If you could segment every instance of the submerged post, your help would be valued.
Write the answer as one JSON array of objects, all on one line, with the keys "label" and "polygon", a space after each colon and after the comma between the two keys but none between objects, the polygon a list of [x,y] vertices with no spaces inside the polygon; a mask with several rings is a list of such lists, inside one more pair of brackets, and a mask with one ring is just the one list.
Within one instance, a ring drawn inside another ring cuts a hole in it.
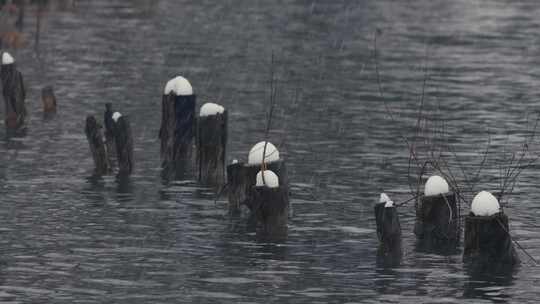
[{"label": "submerged post", "polygon": [[476,195],[471,206],[471,213],[465,218],[465,235],[463,259],[466,262],[475,264],[475,266],[480,264],[492,268],[517,265],[520,262],[509,232],[508,218],[501,210],[497,199],[490,192],[482,191]]},{"label": "submerged post", "polygon": [[225,176],[225,161],[227,138],[227,112],[222,106],[212,103],[206,103],[201,108],[197,124],[196,141],[197,153],[198,175],[198,180],[204,184],[218,186],[223,185]]},{"label": "submerged post", "polygon": [[133,165],[133,142],[130,124],[128,118],[120,113],[119,112],[115,112],[112,117],[114,122],[114,137],[116,145],[117,158],[119,171],[119,175],[122,176],[130,175],[132,173]]},{"label": "submerged post", "polygon": [[376,204],[374,208],[377,231],[379,242],[378,258],[385,264],[395,265],[400,263],[402,255],[401,238],[401,229],[397,209],[394,204],[385,193],[382,193],[378,204]]},{"label": "submerged post", "polygon": [[94,116],[89,115],[86,119],[85,132],[90,148],[95,167],[94,172],[95,175],[100,176],[106,174],[109,170],[109,166],[106,153],[106,149],[102,139],[101,126],[96,120]]},{"label": "submerged post", "polygon": [[280,185],[278,176],[270,170],[265,170],[257,173],[255,186],[252,186],[250,198],[252,211],[257,220],[257,234],[265,239],[278,240],[287,236],[287,230],[289,210],[289,200],[288,187]]},{"label": "submerged post", "polygon": [[16,68],[14,59],[8,52],[3,52],[2,57],[2,64],[0,74],[1,82],[2,80],[3,95],[5,103],[5,123],[8,133],[15,132],[24,131],[26,114],[25,100],[26,94],[22,75]]},{"label": "submerged post", "polygon": [[56,113],[57,103],[53,87],[51,86],[47,86],[41,89],[41,98],[43,106],[43,111],[45,116],[47,117],[55,114]]},{"label": "submerged post", "polygon": [[192,86],[185,78],[179,76],[170,80],[166,85],[162,101],[162,118],[159,136],[161,143],[162,176],[167,179],[181,178],[190,164],[192,160],[193,141],[195,124],[195,111],[196,97],[193,93]]},{"label": "submerged post", "polygon": [[458,247],[460,233],[459,228],[459,216],[456,195],[450,191],[447,183],[441,176],[431,176],[426,183],[425,188],[424,196],[420,198],[420,203],[417,210],[416,216],[415,233],[419,240],[420,247],[424,249],[445,249],[452,250]]}]

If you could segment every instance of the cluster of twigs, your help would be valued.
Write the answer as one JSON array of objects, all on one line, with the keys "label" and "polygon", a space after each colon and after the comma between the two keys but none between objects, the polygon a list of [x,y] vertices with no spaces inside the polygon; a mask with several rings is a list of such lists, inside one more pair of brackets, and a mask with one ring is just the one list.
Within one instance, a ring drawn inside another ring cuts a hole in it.
[{"label": "cluster of twigs", "polygon": [[[444,119],[440,120],[434,129],[429,127],[429,120],[425,112],[425,91],[429,78],[427,63],[427,47],[425,63],[423,70],[424,74],[416,123],[412,140],[399,132],[397,133],[407,147],[409,153],[408,166],[408,180],[412,197],[402,202],[394,204],[398,207],[415,200],[415,209],[418,210],[419,201],[422,196],[420,189],[424,175],[430,170],[440,175],[448,182],[458,199],[457,212],[461,213],[461,202],[468,206],[470,201],[465,198],[466,193],[476,193],[482,172],[487,168],[489,155],[494,154],[490,136],[489,136],[480,162],[476,169],[471,173],[463,163],[446,136]],[[499,178],[499,191],[496,196],[503,207],[503,199],[512,194],[522,172],[536,163],[540,156],[532,154],[531,147],[535,138],[538,125],[540,121],[540,115],[538,115],[531,130],[518,151],[507,152],[503,150],[502,157],[498,158]],[[388,115],[392,122],[396,124],[396,119],[384,96],[378,64],[377,43],[377,36],[381,34],[378,29],[374,36],[374,53],[375,69],[379,94]],[[515,244],[537,265],[537,261],[507,232]],[[415,169],[418,177],[412,176]],[[461,223],[461,214],[457,215]]]},{"label": "cluster of twigs", "polygon": [[[427,59],[427,46],[426,51],[421,92],[414,131],[414,135],[409,138],[398,131],[398,135],[405,144],[409,153],[407,176],[411,193],[415,199],[417,205],[421,196],[420,189],[424,175],[430,171],[441,176],[446,179],[452,189],[456,193],[459,202],[469,205],[471,200],[466,199],[467,195],[477,192],[477,186],[481,180],[482,172],[488,168],[488,157],[495,154],[489,133],[479,164],[472,169],[464,164],[447,137],[444,119],[434,122],[435,126],[431,126],[426,112],[426,88],[429,78]],[[507,196],[512,194],[522,172],[533,165],[540,157],[533,154],[530,148],[533,144],[540,119],[540,114],[535,121],[533,128],[518,151],[508,152],[504,151],[498,160],[499,176],[499,187],[497,195],[500,202]],[[384,95],[380,74],[378,61],[377,38],[381,33],[377,31],[374,36],[374,55],[375,69],[379,94],[389,118],[393,123],[397,123],[396,116],[390,107]],[[412,201],[408,200],[398,205]]]},{"label": "cluster of twigs", "polygon": [[525,138],[520,150],[516,152],[508,152],[504,151],[502,156],[501,163],[499,166],[499,173],[500,191],[498,194],[498,200],[502,203],[504,197],[513,193],[519,177],[524,170],[531,167],[538,160],[540,156],[535,155],[530,151],[533,144],[540,119],[540,115],[538,115],[535,121],[529,136]]}]

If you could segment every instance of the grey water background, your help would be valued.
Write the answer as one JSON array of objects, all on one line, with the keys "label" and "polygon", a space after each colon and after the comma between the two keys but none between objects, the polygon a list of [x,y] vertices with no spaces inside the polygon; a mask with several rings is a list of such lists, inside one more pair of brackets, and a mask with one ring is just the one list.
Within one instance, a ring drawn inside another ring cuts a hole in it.
[{"label": "grey water background", "polygon": [[[508,276],[473,275],[461,263],[461,252],[446,256],[415,251],[413,205],[400,207],[405,253],[401,266],[385,267],[376,264],[377,239],[372,208],[382,190],[398,202],[410,198],[407,176],[408,150],[399,135],[413,136],[426,61],[430,75],[426,87],[426,110],[444,117],[449,139],[465,167],[472,170],[480,163],[487,139],[492,138],[493,154],[477,188],[497,191],[497,152],[518,151],[538,111],[540,3],[533,1],[486,0],[464,1],[256,1],[96,0],[88,1],[53,1],[43,17],[38,51],[34,50],[35,8],[28,5],[24,31],[29,45],[12,51],[28,85],[29,131],[27,137],[5,141],[0,147],[0,303],[512,303],[535,303],[539,294],[540,271],[521,251],[522,265]],[[249,148],[263,138],[268,101],[272,52],[278,85],[278,106],[270,138],[279,148],[289,167],[294,210],[285,244],[258,243],[255,234],[239,228],[227,215],[227,201],[223,198],[214,203],[214,190],[198,186],[194,178],[165,185],[161,182],[158,138],[161,96],[165,81],[180,73],[191,81],[200,103],[211,101],[223,104],[230,110],[229,159],[246,160]],[[93,165],[83,130],[86,114],[101,115],[106,101],[131,118],[134,135],[136,167],[129,183],[118,183],[113,176],[94,182],[90,180]],[[507,208],[512,236],[533,256],[540,259],[538,166],[533,166],[523,173]],[[43,121],[39,93],[44,84],[54,84],[59,104],[57,118]],[[378,60],[384,95],[396,118],[391,120],[378,92],[373,53],[374,35],[377,31]]]}]

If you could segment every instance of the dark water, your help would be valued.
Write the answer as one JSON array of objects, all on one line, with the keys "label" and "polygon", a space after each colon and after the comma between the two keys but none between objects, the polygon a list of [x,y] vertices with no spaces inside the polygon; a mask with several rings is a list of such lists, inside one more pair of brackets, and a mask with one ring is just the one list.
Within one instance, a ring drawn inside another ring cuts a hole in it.
[{"label": "dark water", "polygon": [[[450,1],[254,1],[242,0],[206,1],[144,1],[54,1],[44,14],[37,53],[35,46],[35,7],[28,5],[24,30],[27,46],[13,51],[29,88],[27,103],[31,114],[28,137],[3,142],[0,148],[0,302],[7,303],[443,303],[536,302],[539,292],[540,271],[521,251],[522,265],[513,272],[502,276],[472,273],[461,263],[461,252],[446,256],[415,251],[413,231],[414,215],[412,204],[399,208],[404,236],[404,260],[398,268],[376,265],[377,242],[372,207],[382,189],[398,202],[410,198],[407,176],[408,150],[399,135],[412,137],[427,61],[426,111],[444,118],[445,129],[463,166],[472,170],[481,162],[488,136],[494,148],[477,188],[497,191],[498,183],[497,153],[518,150],[538,110],[540,70],[540,2],[500,0]],[[279,145],[290,169],[294,216],[290,222],[289,239],[283,244],[258,243],[254,234],[239,229],[226,215],[227,202],[221,199],[215,205],[213,192],[189,180],[166,185],[160,181],[159,140],[160,98],[165,81],[180,73],[191,80],[200,102],[216,101],[230,110],[229,159],[246,159],[249,148],[263,137],[268,99],[272,52],[279,81],[278,108],[270,140]],[[112,176],[96,182],[88,180],[93,166],[83,128],[85,115],[102,112],[105,102],[111,102],[132,120],[135,142],[136,169],[129,183],[117,183]],[[538,166],[523,172],[507,209],[512,235],[535,257],[540,259]],[[42,120],[40,90],[44,84],[54,84],[59,102],[59,115],[53,121]],[[396,118],[391,120],[378,93],[374,61],[374,33],[378,30],[378,59],[384,95]]]}]

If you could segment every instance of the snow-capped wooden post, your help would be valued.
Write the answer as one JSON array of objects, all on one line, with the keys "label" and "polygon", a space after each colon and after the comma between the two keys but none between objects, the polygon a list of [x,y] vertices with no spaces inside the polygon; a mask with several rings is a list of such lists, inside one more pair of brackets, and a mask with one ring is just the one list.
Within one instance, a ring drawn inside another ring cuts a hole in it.
[{"label": "snow-capped wooden post", "polygon": [[[256,183],[256,175],[261,170],[262,160],[262,156],[264,148],[264,141],[258,143],[250,150],[248,158],[248,164],[235,161],[231,164],[227,166],[227,183],[228,191],[229,209],[232,214],[239,212],[242,205],[246,206],[251,210],[253,210],[250,200],[250,194],[252,186]],[[279,152],[273,144],[268,142],[266,149],[265,165],[267,169],[275,173],[279,178],[280,187],[288,188],[288,176],[285,161],[280,158]]]},{"label": "snow-capped wooden post", "polygon": [[474,197],[471,207],[471,211],[465,220],[465,235],[463,259],[466,262],[485,265],[489,267],[497,267],[501,265],[511,266],[520,263],[519,258],[513,244],[509,231],[508,218],[501,210],[498,200],[490,192],[482,191]]},{"label": "snow-capped wooden post", "polygon": [[196,97],[193,93],[192,87],[188,80],[180,76],[172,79],[166,84],[162,101],[162,118],[159,136],[161,143],[162,176],[166,179],[177,178],[181,178],[189,167],[192,161],[193,140],[195,125],[195,113]]},{"label": "snow-capped wooden post", "polygon": [[280,185],[279,178],[275,173],[270,170],[265,170],[257,172],[256,179],[256,184],[252,186],[250,196],[251,210],[257,220],[257,232],[260,237],[271,240],[279,240],[287,236],[287,230],[289,210],[289,198],[288,187]]},{"label": "snow-capped wooden post", "polygon": [[225,161],[227,138],[227,112],[222,106],[212,103],[206,103],[201,107],[197,124],[196,140],[198,172],[198,178],[200,182],[208,185],[219,186],[223,185],[225,177]]},{"label": "snow-capped wooden post", "polygon": [[45,86],[41,91],[41,98],[43,106],[43,110],[44,114],[46,117],[54,115],[56,113],[57,103],[53,87],[51,86]]},{"label": "snow-capped wooden post", "polygon": [[22,75],[16,68],[15,61],[13,57],[8,52],[3,52],[2,57],[2,64],[0,74],[2,83],[3,95],[5,103],[5,123],[8,133],[17,133],[25,129],[25,123],[26,113],[25,101],[26,93]]},{"label": "snow-capped wooden post", "polygon": [[454,193],[450,192],[448,184],[441,176],[430,176],[425,186],[424,196],[420,199],[420,203],[416,212],[416,218],[415,233],[420,241],[420,247],[428,249],[455,249],[459,242],[459,216],[456,197]]},{"label": "snow-capped wooden post", "polygon": [[114,128],[113,129],[116,146],[117,157],[119,172],[118,172],[120,176],[126,176],[132,174],[133,164],[133,141],[130,124],[128,118],[124,116],[118,112],[113,113]]},{"label": "snow-capped wooden post", "polygon": [[378,258],[382,258],[382,260],[391,262],[391,264],[399,263],[402,255],[401,238],[401,228],[397,210],[394,204],[385,193],[382,193],[378,204],[376,204],[374,208],[378,240],[379,238],[379,243]]},{"label": "snow-capped wooden post", "polygon": [[94,116],[90,115],[86,119],[85,132],[90,148],[95,167],[94,172],[95,175],[100,176],[106,174],[109,170],[109,166],[104,143],[103,143],[101,126],[96,120]]},{"label": "snow-capped wooden post", "polygon": [[116,144],[114,138],[114,127],[115,123],[113,117],[114,112],[112,108],[112,103],[106,103],[105,106],[104,116],[105,136],[105,142],[107,150],[107,154],[109,161],[110,165],[112,166],[116,157]]}]

